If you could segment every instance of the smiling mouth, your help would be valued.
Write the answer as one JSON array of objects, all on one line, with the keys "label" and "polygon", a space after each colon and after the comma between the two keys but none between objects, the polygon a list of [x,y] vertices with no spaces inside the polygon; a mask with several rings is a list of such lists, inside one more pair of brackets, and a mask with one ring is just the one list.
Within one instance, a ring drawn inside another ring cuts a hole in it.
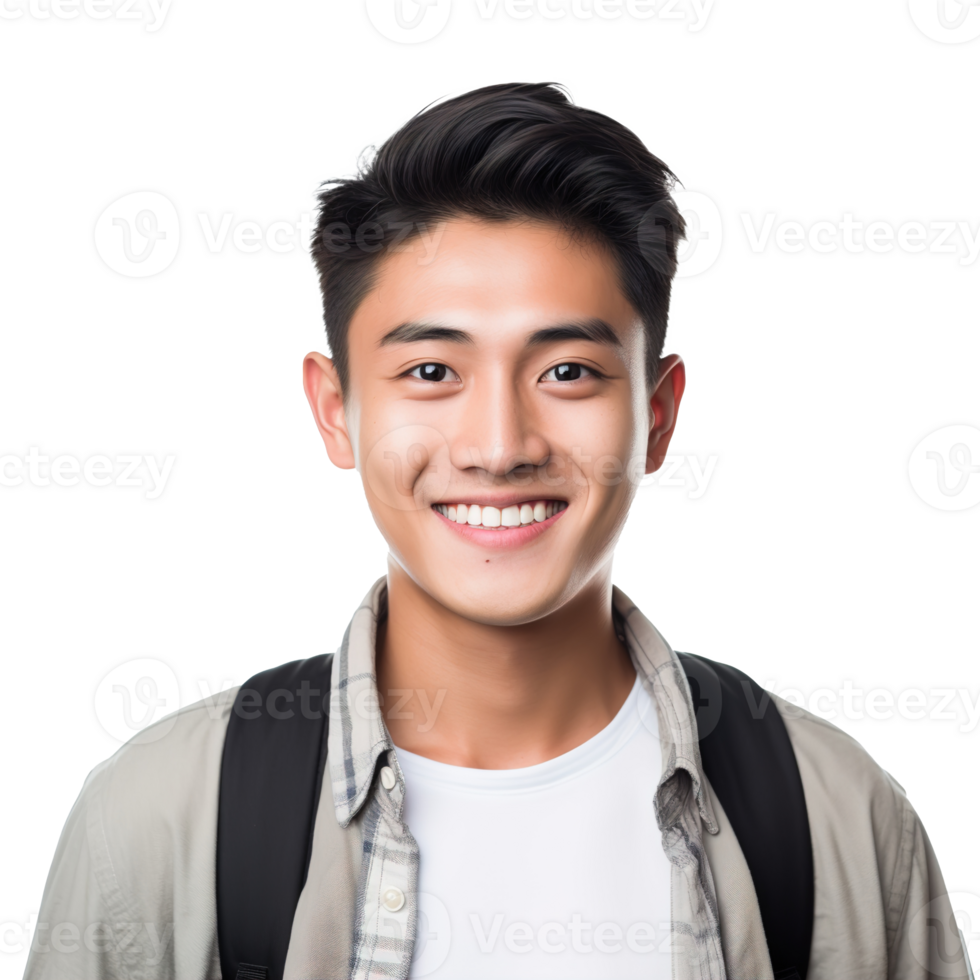
[{"label": "smiling mouth", "polygon": [[545,522],[568,507],[566,500],[532,500],[502,508],[463,503],[447,504],[433,504],[432,508],[444,517],[458,524],[484,528],[506,530]]}]

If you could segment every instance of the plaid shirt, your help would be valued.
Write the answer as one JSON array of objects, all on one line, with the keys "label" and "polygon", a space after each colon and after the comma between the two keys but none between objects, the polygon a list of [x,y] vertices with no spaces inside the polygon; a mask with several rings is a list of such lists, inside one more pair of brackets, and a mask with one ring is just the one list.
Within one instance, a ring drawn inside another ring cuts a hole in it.
[{"label": "plaid shirt", "polygon": [[[358,814],[363,821],[363,847],[350,974],[352,978],[408,977],[416,931],[419,849],[403,819],[405,782],[381,714],[374,667],[377,624],[386,614],[386,579],[376,582],[354,615],[334,660],[328,754],[333,799],[338,823],[345,828]],[[667,642],[621,591],[614,590],[614,602],[630,654],[641,680],[657,706],[663,757],[662,774],[652,804],[666,854],[671,864],[672,955],[675,980],[724,980],[725,970],[715,889],[702,841],[702,825],[712,834],[719,832],[702,775],[695,716],[687,683],[677,658]],[[375,775],[381,764],[393,768],[397,782],[387,791]]]}]

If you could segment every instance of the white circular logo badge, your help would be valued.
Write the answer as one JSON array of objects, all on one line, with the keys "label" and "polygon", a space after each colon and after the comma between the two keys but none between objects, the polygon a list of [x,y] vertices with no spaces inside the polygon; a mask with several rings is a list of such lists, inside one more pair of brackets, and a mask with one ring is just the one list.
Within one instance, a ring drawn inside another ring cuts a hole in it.
[{"label": "white circular logo badge", "polygon": [[447,908],[443,902],[435,896],[425,892],[419,892],[418,897],[416,934],[412,970],[413,976],[424,977],[435,971],[444,963],[450,950],[451,934],[451,923]]},{"label": "white circular logo badge", "polygon": [[140,191],[121,197],[106,208],[97,220],[95,228],[95,244],[100,257],[110,269],[125,276],[140,278],[154,275],[166,269],[173,261],[178,250],[180,237],[179,219],[173,203],[163,195],[152,191]]},{"label": "white circular logo badge", "polygon": [[950,892],[949,897],[953,905],[953,913],[956,917],[957,923],[963,931],[963,937],[966,941],[966,948],[970,956],[970,965],[975,972],[980,969],[980,896],[975,895],[971,892]]},{"label": "white circular logo badge", "polygon": [[718,258],[722,243],[722,217],[717,205],[706,195],[697,191],[679,190],[672,195],[686,223],[686,238],[679,242],[677,278],[685,278],[698,275],[710,268]]},{"label": "white circular logo badge", "polygon": [[448,442],[441,432],[431,426],[413,424],[396,428],[379,438],[359,467],[363,484],[369,495],[389,507],[401,511],[419,510],[424,500],[439,499],[448,489],[451,477]]},{"label": "white circular logo badge", "polygon": [[908,466],[909,479],[917,495],[929,505],[943,511],[959,511],[968,509],[980,503],[980,429],[967,425],[951,425],[937,430],[924,438],[911,453]]},{"label": "white circular logo badge", "polygon": [[968,42],[980,36],[980,0],[909,0],[909,11],[915,25],[924,35],[937,42],[951,44]]},{"label": "white circular logo badge", "polygon": [[440,33],[447,24],[453,0],[366,0],[367,14],[372,24],[381,35],[394,42],[409,44],[420,43],[431,39]]},{"label": "white circular logo badge", "polygon": [[[934,899],[916,912],[911,918],[911,928],[928,939],[925,948],[913,946],[913,952],[922,967],[934,977],[963,978],[961,950],[965,950],[971,962],[976,962],[980,951],[980,896],[967,892],[951,892],[946,896]],[[947,897],[952,910],[951,914],[945,910]]]},{"label": "white circular logo badge", "polygon": [[670,269],[669,254],[671,243],[676,241],[677,265],[674,278],[686,278],[698,275],[712,266],[720,253],[722,242],[722,220],[720,211],[712,199],[703,193],[686,190],[677,190],[670,196],[686,225],[684,237],[680,239],[669,198],[653,206],[641,217],[637,231],[640,250],[647,262],[665,275]]},{"label": "white circular logo badge", "polygon": [[169,665],[157,659],[141,658],[123,663],[112,670],[102,679],[95,693],[94,706],[97,719],[109,735],[123,743],[139,735],[142,742],[155,741],[169,733],[176,721],[176,716],[149,731],[145,729],[180,708],[180,694],[177,676]]}]

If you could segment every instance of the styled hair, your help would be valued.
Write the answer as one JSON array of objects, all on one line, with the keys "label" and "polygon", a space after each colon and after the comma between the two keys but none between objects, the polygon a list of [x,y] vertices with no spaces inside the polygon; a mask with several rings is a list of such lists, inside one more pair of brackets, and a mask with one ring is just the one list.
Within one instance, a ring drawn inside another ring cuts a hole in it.
[{"label": "styled hair", "polygon": [[347,390],[349,371],[347,331],[356,309],[374,284],[376,267],[386,252],[438,222],[461,215],[496,221],[526,218],[555,222],[573,233],[589,236],[608,247],[617,265],[622,290],[645,326],[647,380],[654,382],[665,338],[672,278],[676,270],[678,240],[684,236],[684,221],[669,194],[677,180],[671,170],[648,150],[634,133],[605,115],[574,105],[558,85],[511,83],[481,88],[425,109],[389,138],[355,177],[325,182],[320,189],[318,218],[311,249],[319,276],[327,338],[343,390]]}]

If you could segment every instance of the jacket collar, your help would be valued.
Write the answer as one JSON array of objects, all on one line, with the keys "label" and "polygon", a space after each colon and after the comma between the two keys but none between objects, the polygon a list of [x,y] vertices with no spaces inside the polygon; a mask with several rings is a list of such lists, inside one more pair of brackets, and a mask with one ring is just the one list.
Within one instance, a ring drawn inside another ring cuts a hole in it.
[{"label": "jacket collar", "polygon": [[[376,582],[355,612],[333,662],[328,743],[328,762],[336,817],[341,827],[346,827],[362,807],[370,791],[379,756],[394,748],[383,720],[376,684],[375,655],[378,622],[387,614],[387,585],[384,577]],[[687,773],[700,815],[711,834],[719,832],[705,786],[698,745],[696,720],[690,690],[678,658],[664,638],[622,591],[613,589],[613,604],[637,673],[656,704],[662,749],[663,769],[655,800],[658,823],[662,829],[674,824],[686,793],[678,792],[679,774]]]}]

